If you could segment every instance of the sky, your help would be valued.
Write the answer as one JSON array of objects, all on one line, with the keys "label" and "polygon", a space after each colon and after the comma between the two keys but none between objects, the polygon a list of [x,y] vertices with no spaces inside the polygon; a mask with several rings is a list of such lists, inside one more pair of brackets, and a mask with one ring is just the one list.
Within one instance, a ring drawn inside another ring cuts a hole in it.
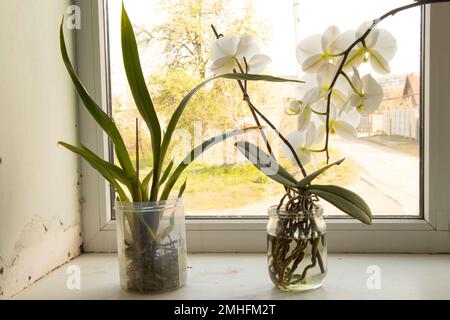
[{"label": "sky", "polygon": [[[266,22],[269,31],[272,36],[262,50],[272,58],[272,62],[269,73],[275,75],[297,75],[297,62],[295,56],[295,47],[299,41],[313,34],[321,34],[329,25],[337,25],[342,32],[351,29],[357,29],[362,22],[373,19],[394,8],[412,2],[407,0],[344,0],[340,1],[332,0],[254,0],[257,19]],[[379,27],[389,30],[397,40],[398,49],[397,54],[391,64],[392,74],[419,72],[420,66],[420,9],[414,8],[401,13],[380,23]],[[120,43],[120,18],[121,0],[109,0],[109,12],[110,46],[112,70],[112,76],[117,78],[113,82],[113,86],[121,86],[124,80],[121,76],[122,72],[122,63]],[[149,29],[164,19],[164,12],[158,12],[157,6],[158,0],[125,0],[126,7],[133,24],[146,25]],[[151,70],[154,59],[149,58],[152,51],[141,53],[144,72]],[[233,10],[239,11],[246,0],[231,0]],[[294,4],[296,4],[298,14],[296,19]]]}]

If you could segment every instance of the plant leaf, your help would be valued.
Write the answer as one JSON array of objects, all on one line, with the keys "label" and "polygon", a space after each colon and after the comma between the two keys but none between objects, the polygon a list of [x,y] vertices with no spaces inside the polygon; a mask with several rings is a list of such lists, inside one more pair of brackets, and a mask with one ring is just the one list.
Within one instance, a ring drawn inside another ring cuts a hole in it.
[{"label": "plant leaf", "polygon": [[161,200],[166,200],[176,182],[181,175],[184,170],[200,155],[207,150],[216,144],[226,139],[243,133],[247,131],[262,128],[259,126],[255,126],[242,129],[234,130],[226,132],[222,134],[216,136],[205,141],[191,150],[191,151],[177,167],[166,183],[163,192],[161,196]]},{"label": "plant leaf", "polygon": [[97,156],[97,155],[82,144],[79,148],[61,141],[57,143],[74,152],[81,156],[86,160],[90,162],[96,163],[96,165],[103,167],[107,170],[113,175],[115,179],[119,181],[128,187],[130,186],[130,182],[125,172],[119,167],[109,162],[104,160]]},{"label": "plant leaf", "polygon": [[151,169],[147,175],[144,178],[141,183],[141,189],[142,197],[143,197],[142,201],[147,201],[149,196],[149,184],[153,174],[153,169]]},{"label": "plant leaf", "polygon": [[314,194],[322,198],[338,208],[352,217],[366,224],[372,224],[372,216],[370,208],[367,204],[360,196],[353,192],[347,189],[338,186],[330,185],[312,185],[306,188],[309,193]]},{"label": "plant leaf", "polygon": [[[170,216],[169,225],[160,232],[158,232],[157,242],[158,241],[160,241],[166,238],[173,229],[175,222],[175,216],[177,208],[176,206],[175,206]],[[178,194],[178,198],[182,198],[181,197],[185,190],[187,183],[187,178],[182,185],[180,189]]]},{"label": "plant leaf", "polygon": [[286,170],[271,156],[266,153],[255,145],[249,142],[245,141],[238,141],[235,145],[242,154],[258,169],[264,174],[268,177],[277,182],[285,186],[290,187],[296,187],[297,182],[295,178]]},{"label": "plant leaf", "polygon": [[150,197],[150,200],[157,201],[158,190],[159,186],[158,182],[161,170],[160,163],[161,129],[157,114],[154,107],[149,93],[146,84],[142,70],[135,36],[131,22],[128,16],[123,3],[122,4],[121,31],[122,52],[124,65],[129,85],[136,105],[142,117],[146,123],[151,134],[151,141],[153,156],[153,180]]},{"label": "plant leaf", "polygon": [[260,74],[252,74],[232,73],[227,73],[217,77],[222,77],[228,79],[240,80],[255,81],[277,82],[289,82],[300,83],[304,83],[304,81],[292,79],[283,78]]},{"label": "plant leaf", "polygon": [[297,183],[297,187],[300,188],[304,188],[309,184],[316,178],[321,174],[332,167],[336,165],[340,165],[345,159],[346,158],[343,158],[339,160],[320,169],[312,173],[301,180]]},{"label": "plant leaf", "polygon": [[125,171],[130,179],[131,178],[135,177],[136,173],[123,140],[114,122],[95,102],[91,97],[79,79],[69,59],[65,42],[63,30],[63,21],[60,27],[60,48],[63,60],[75,87],[84,105],[95,120],[102,128],[111,139],[114,145],[117,156],[121,166]]},{"label": "plant leaf", "polygon": [[176,207],[174,207],[173,211],[170,216],[169,221],[169,225],[163,229],[159,231],[157,237],[156,236],[156,241],[159,242],[167,237],[173,229],[175,224],[175,221]]},{"label": "plant leaf", "polygon": [[97,171],[108,181],[113,184],[117,193],[122,201],[128,201],[128,198],[118,182],[119,181],[126,185],[131,190],[130,183],[125,172],[120,168],[102,159],[96,155],[90,150],[83,145],[79,148],[75,146],[68,144],[64,142],[57,142],[61,145],[71,151],[81,156]]},{"label": "plant leaf", "polygon": [[147,222],[142,215],[138,214],[134,216],[137,216],[141,222],[146,228],[149,234],[153,241],[157,241],[158,237],[155,234],[155,233],[152,228]]},{"label": "plant leaf", "polygon": [[159,184],[162,186],[168,177],[173,166],[174,162],[175,161],[171,160],[166,168],[163,173],[160,180]]},{"label": "plant leaf", "polygon": [[288,79],[280,78],[267,75],[244,74],[240,73],[228,73],[208,79],[202,82],[194,88],[185,96],[177,107],[170,120],[168,124],[167,129],[164,136],[161,148],[161,160],[162,162],[168,149],[170,144],[173,133],[181,116],[189,102],[196,92],[200,90],[204,86],[211,81],[221,78],[236,80],[260,81],[277,82],[303,82],[303,81]]},{"label": "plant leaf", "polygon": [[187,184],[187,179],[186,179],[180,188],[178,195],[178,198],[181,198],[186,188]]}]

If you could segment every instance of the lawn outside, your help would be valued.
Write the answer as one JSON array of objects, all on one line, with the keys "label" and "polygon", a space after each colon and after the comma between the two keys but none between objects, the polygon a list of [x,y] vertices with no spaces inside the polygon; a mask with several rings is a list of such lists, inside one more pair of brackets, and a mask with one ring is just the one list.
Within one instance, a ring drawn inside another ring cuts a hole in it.
[{"label": "lawn outside", "polygon": [[[419,216],[419,145],[411,139],[402,137],[379,134],[370,136],[363,136],[354,141],[344,141],[333,137],[331,155],[332,161],[345,157],[345,162],[327,171],[315,181],[319,184],[336,184],[347,188],[361,195],[368,203],[374,215],[379,216]],[[184,195],[187,216],[228,216],[232,217],[259,216],[267,216],[267,208],[278,203],[284,192],[282,187],[262,174],[248,162],[243,161],[232,165],[214,165],[202,163],[195,163],[190,166],[183,175],[180,184],[188,177],[187,188]],[[344,214],[325,201],[320,201],[327,216],[339,216]],[[143,159],[141,170],[143,177],[148,170],[151,162]],[[281,164],[291,172],[295,172],[291,164],[282,159]],[[308,172],[314,171],[314,167],[310,163],[307,167]],[[321,168],[325,163],[321,157],[318,164]],[[297,177],[301,178],[300,172],[296,172]]]},{"label": "lawn outside", "polygon": [[[333,139],[332,143],[336,148],[334,158],[347,157],[343,163],[329,171],[318,179],[316,183],[325,184],[335,184],[343,186],[358,193],[365,198],[375,216],[419,216],[419,149],[416,143],[400,137],[390,137],[381,136],[364,137],[351,142]],[[283,189],[278,185],[265,178],[249,164],[232,166],[228,169],[221,167],[203,167],[199,165],[192,167],[189,180],[190,186],[185,195],[186,210],[187,215],[198,216],[263,216],[267,214],[267,208],[272,205],[276,205],[283,193]],[[327,216],[343,215],[343,213],[325,201],[320,201]],[[309,172],[314,168],[309,167]]]},{"label": "lawn outside", "polygon": [[[249,216],[266,215],[269,206],[278,204],[284,192],[283,187],[262,174],[248,162],[229,166],[212,166],[201,164],[194,165],[187,170],[188,182],[188,187],[184,195],[187,214],[195,216],[203,215],[210,216]],[[359,166],[352,159],[347,159],[344,163],[327,171],[315,181],[320,184],[337,184],[346,185],[358,179]],[[292,172],[292,166],[284,161],[282,165]],[[343,157],[336,150],[333,154],[336,159]],[[312,172],[316,169],[311,165],[307,165],[308,172]],[[296,172],[296,177],[301,178],[300,172]],[[320,162],[318,166],[322,167],[326,163]]]}]

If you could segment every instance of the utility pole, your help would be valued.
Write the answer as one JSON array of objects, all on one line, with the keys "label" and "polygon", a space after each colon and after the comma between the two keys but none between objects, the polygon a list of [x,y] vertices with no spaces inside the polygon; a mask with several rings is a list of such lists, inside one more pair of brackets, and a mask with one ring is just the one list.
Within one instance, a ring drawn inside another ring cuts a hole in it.
[{"label": "utility pole", "polygon": [[[295,39],[294,39],[296,46],[300,41],[299,37],[300,19],[300,0],[293,0],[293,9],[294,27],[294,31]],[[300,67],[297,63],[297,79],[301,78],[300,77]]]}]

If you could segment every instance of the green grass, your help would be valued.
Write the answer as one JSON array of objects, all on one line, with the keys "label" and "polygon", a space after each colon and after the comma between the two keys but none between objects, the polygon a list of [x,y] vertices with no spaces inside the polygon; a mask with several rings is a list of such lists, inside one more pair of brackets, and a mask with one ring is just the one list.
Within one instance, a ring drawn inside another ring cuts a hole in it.
[{"label": "green grass", "polygon": [[185,175],[188,176],[188,186],[184,196],[187,210],[211,210],[218,209],[235,208],[256,202],[263,199],[279,195],[281,196],[283,192],[283,187],[274,182],[262,174],[250,164],[223,166],[212,166],[200,164],[190,166]]},{"label": "green grass", "polygon": [[[181,185],[188,176],[187,187],[184,196],[187,211],[210,211],[223,209],[236,208],[258,202],[265,199],[282,196],[284,192],[283,187],[258,171],[253,165],[246,163],[245,164],[227,165],[220,166],[203,164],[192,164],[181,177],[175,189]],[[315,183],[324,184],[335,184],[343,186],[352,182],[358,175],[360,168],[352,159],[347,159],[340,165],[332,168],[315,180]],[[281,158],[281,164],[291,172],[294,172],[293,165]],[[341,157],[338,151],[331,150],[332,160],[336,160]],[[142,175],[148,172],[149,166],[145,167],[141,166]],[[306,167],[309,174],[315,170],[311,164]],[[325,165],[325,161],[319,161],[319,168]],[[300,172],[296,172],[296,178],[301,178]],[[144,161],[140,163],[148,163]]]}]

